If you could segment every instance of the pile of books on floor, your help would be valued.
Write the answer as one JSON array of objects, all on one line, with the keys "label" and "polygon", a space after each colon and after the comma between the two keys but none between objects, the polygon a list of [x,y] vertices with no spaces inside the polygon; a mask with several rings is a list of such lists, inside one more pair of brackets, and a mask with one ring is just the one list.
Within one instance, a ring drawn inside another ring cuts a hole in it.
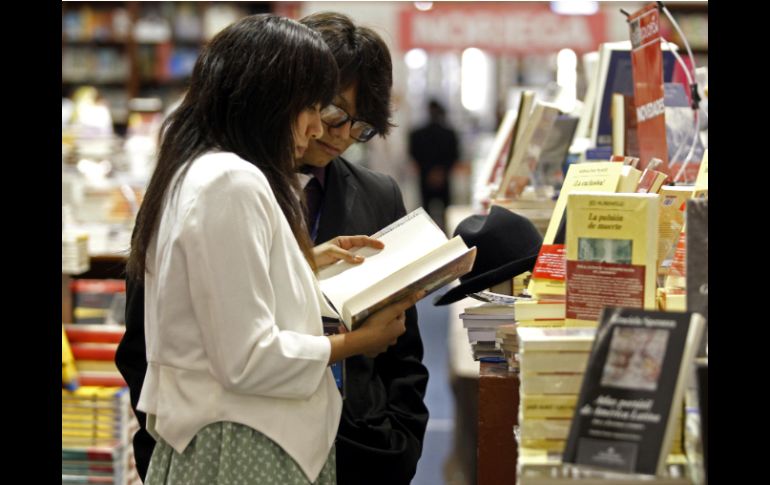
[{"label": "pile of books on floor", "polygon": [[82,386],[73,391],[62,389],[62,483],[103,483],[117,485],[128,485],[141,484],[134,462],[131,438],[138,428],[138,423],[131,410],[128,389],[124,387]]}]

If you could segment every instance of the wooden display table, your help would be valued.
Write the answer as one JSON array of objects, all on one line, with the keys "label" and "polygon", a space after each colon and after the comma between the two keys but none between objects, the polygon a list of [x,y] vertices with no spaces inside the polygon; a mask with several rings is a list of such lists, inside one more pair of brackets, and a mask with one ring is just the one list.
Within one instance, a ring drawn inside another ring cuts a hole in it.
[{"label": "wooden display table", "polygon": [[517,374],[509,371],[507,363],[487,363],[481,362],[480,369],[478,399],[479,399],[478,432],[477,485],[508,483],[516,483],[517,449],[513,429],[518,422],[519,400],[519,378]]}]

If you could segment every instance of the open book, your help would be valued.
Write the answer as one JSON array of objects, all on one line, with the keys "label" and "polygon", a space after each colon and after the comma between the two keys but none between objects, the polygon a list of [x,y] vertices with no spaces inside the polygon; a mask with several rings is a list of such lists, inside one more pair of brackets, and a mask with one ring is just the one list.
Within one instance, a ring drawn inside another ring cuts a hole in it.
[{"label": "open book", "polygon": [[321,270],[318,275],[321,289],[348,329],[352,330],[371,314],[419,290],[424,290],[429,294],[470,271],[475,260],[476,247],[468,248],[461,237],[457,236],[450,240],[421,207],[371,236],[385,243],[385,249],[361,248],[351,251],[366,258],[359,266],[341,261]]}]

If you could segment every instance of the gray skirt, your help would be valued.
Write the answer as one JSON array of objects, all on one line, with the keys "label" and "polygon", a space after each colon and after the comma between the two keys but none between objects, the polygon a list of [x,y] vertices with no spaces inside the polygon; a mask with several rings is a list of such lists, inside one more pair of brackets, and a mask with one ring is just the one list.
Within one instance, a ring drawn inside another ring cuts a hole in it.
[{"label": "gray skirt", "polygon": [[231,422],[218,422],[206,426],[198,432],[183,453],[179,454],[161,438],[155,446],[144,485],[234,485],[238,484],[251,485],[273,484],[280,485],[336,485],[336,458],[334,446],[316,482],[311,482],[296,463],[280,446],[263,434],[247,426]]}]

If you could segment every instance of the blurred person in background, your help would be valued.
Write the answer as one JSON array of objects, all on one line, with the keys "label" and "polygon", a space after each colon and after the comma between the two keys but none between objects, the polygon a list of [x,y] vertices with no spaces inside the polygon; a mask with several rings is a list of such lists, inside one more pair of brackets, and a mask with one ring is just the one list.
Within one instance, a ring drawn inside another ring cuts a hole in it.
[{"label": "blurred person in background", "polygon": [[444,215],[450,201],[450,175],[459,157],[458,139],[454,129],[447,124],[445,108],[436,100],[431,98],[428,105],[428,122],[410,133],[409,140],[409,153],[418,167],[420,176],[420,185],[423,207],[442,228],[445,224]]}]

